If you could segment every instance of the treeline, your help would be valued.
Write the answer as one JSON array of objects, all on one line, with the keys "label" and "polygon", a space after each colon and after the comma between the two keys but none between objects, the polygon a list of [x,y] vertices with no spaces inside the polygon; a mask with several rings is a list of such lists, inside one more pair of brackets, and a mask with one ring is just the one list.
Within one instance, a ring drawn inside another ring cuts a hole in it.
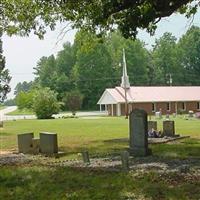
[{"label": "treeline", "polygon": [[[72,91],[79,91],[83,97],[82,109],[95,109],[98,100],[106,88],[120,86],[122,71],[122,49],[124,48],[126,53],[127,67],[130,82],[132,86],[169,85],[171,77],[172,85],[200,85],[200,28],[193,25],[179,41],[172,34],[167,32],[160,38],[155,41],[155,44],[151,50],[147,49],[144,43],[139,40],[124,39],[119,32],[112,33],[102,38],[99,38],[92,34],[81,31],[77,33],[73,44],[65,43],[62,50],[56,56],[52,55],[48,57],[42,57],[35,68],[35,73],[36,77],[34,82],[30,84],[34,87],[47,87],[56,92],[59,101],[65,98],[66,94]],[[17,94],[22,91],[18,85],[15,92]]]}]

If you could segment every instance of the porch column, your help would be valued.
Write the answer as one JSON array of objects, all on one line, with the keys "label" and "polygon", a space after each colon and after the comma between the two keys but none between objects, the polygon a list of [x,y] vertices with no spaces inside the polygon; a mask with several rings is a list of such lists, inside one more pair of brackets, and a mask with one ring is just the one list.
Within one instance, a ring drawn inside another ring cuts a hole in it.
[{"label": "porch column", "polygon": [[102,110],[101,104],[100,103],[100,113]]},{"label": "porch column", "polygon": [[108,111],[108,106],[109,105],[105,104],[105,111]]},{"label": "porch column", "polygon": [[177,115],[178,113],[178,111],[177,102],[175,102],[175,111]]},{"label": "porch column", "polygon": [[116,107],[117,109],[117,116],[121,116],[121,104],[119,102]]},{"label": "porch column", "polygon": [[111,106],[111,116],[114,116],[113,105],[112,103]]}]

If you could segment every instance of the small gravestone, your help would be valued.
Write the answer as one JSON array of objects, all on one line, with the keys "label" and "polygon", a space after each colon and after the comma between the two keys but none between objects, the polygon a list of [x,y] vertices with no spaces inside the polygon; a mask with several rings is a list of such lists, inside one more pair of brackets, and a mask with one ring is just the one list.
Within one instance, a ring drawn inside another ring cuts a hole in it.
[{"label": "small gravestone", "polygon": [[188,113],[188,117],[192,118],[194,115],[194,113],[191,109]]},{"label": "small gravestone", "polygon": [[172,121],[166,120],[168,121],[163,121],[163,134],[164,136],[173,137],[175,136],[175,126],[174,121]]},{"label": "small gravestone", "polygon": [[155,116],[157,119],[160,118],[160,112],[158,111],[159,112],[155,112]]},{"label": "small gravestone", "polygon": [[40,150],[40,139],[38,138],[33,138],[32,141],[32,153],[34,154],[38,154]]},{"label": "small gravestone", "polygon": [[34,133],[26,133],[22,134],[18,134],[18,147],[19,153],[31,153],[32,145],[32,140],[34,135],[32,134]]},{"label": "small gravestone", "polygon": [[0,128],[3,128],[3,121],[0,121]]},{"label": "small gravestone", "polygon": [[90,162],[89,155],[88,151],[83,151],[82,154],[83,162],[89,164]]},{"label": "small gravestone", "polygon": [[40,133],[40,151],[41,153],[50,154],[58,153],[57,135],[56,133],[55,133],[44,132]]},{"label": "small gravestone", "polygon": [[157,121],[148,121],[148,131],[151,131],[152,129],[157,130]]},{"label": "small gravestone", "polygon": [[122,168],[123,171],[128,171],[129,169],[129,152],[125,151],[121,153]]},{"label": "small gravestone", "polygon": [[160,107],[159,112],[159,119],[162,119],[162,109]]},{"label": "small gravestone", "polygon": [[166,114],[166,120],[169,120],[170,119],[170,115],[168,114]]},{"label": "small gravestone", "polygon": [[150,150],[148,148],[148,134],[147,119],[147,115],[146,111],[138,109],[134,109],[130,114],[129,121],[129,125],[130,143],[130,154],[134,156],[147,156],[149,153],[150,155]]}]

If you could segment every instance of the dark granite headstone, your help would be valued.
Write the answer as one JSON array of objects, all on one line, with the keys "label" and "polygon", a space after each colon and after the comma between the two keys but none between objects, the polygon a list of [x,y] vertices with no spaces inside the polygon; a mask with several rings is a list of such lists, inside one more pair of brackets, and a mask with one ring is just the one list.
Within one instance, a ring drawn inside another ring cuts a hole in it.
[{"label": "dark granite headstone", "polygon": [[151,131],[153,129],[157,131],[157,121],[148,121],[148,131]]},{"label": "dark granite headstone", "polygon": [[134,109],[130,114],[129,120],[129,124],[130,144],[130,154],[134,156],[147,156],[149,153],[150,155],[150,150],[148,148],[148,134],[147,119],[147,115],[146,111],[138,109]]},{"label": "dark granite headstone", "polygon": [[41,153],[50,154],[58,153],[57,135],[56,133],[55,133],[44,132],[40,133],[40,149]]},{"label": "dark granite headstone", "polygon": [[166,136],[172,137],[175,136],[175,128],[174,121],[172,121],[166,120],[168,121],[163,121],[163,135]]},{"label": "dark granite headstone", "polygon": [[18,134],[18,147],[19,153],[31,153],[32,147],[32,140],[34,136],[33,133],[25,133],[23,134]]}]

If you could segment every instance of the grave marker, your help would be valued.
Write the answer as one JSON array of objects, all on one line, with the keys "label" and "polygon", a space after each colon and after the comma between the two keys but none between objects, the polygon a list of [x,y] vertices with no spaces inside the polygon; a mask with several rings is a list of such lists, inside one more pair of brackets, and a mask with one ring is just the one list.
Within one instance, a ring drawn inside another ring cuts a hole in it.
[{"label": "grave marker", "polygon": [[134,156],[147,156],[149,153],[150,155],[150,150],[148,148],[148,136],[147,119],[147,115],[146,111],[138,109],[134,109],[130,114],[129,121],[129,125],[130,143],[130,154]]},{"label": "grave marker", "polygon": [[31,153],[32,143],[33,135],[34,137],[33,133],[25,133],[23,134],[18,134],[18,147],[19,153]]},{"label": "grave marker", "polygon": [[174,121],[166,120],[168,121],[163,121],[163,132],[164,136],[174,137],[175,135],[175,128]]},{"label": "grave marker", "polygon": [[82,154],[83,162],[89,164],[90,162],[89,155],[88,151],[83,151]]},{"label": "grave marker", "polygon": [[44,132],[40,133],[40,149],[41,153],[50,154],[58,153],[57,135],[56,133],[55,133]]},{"label": "grave marker", "polygon": [[123,171],[129,171],[129,152],[125,151],[121,153],[122,168]]},{"label": "grave marker", "polygon": [[157,121],[148,121],[148,131],[151,131],[153,128],[156,132],[157,130]]}]

